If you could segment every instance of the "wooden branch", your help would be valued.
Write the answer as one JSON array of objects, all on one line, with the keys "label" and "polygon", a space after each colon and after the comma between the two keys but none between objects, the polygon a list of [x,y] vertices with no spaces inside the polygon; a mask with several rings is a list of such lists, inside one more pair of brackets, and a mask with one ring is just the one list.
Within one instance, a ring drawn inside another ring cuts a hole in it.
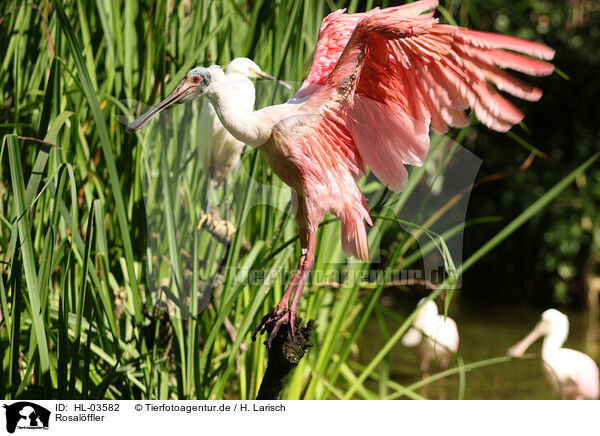
[{"label": "wooden branch", "polygon": [[[298,364],[300,360],[304,356],[307,349],[314,345],[309,342],[315,320],[310,320],[305,327],[301,326],[302,319],[298,317],[295,321],[295,330],[296,338],[292,340],[290,325],[283,325],[268,350],[268,364],[256,400],[278,400],[291,372]],[[267,327],[267,338],[270,335],[273,327],[272,324]]]}]

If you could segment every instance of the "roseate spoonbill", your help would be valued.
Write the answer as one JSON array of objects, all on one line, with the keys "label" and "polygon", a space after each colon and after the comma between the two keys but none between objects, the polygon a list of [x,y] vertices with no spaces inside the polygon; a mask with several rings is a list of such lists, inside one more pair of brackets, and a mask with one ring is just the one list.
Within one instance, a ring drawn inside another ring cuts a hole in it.
[{"label": "roseate spoonbill", "polygon": [[[204,169],[207,179],[207,200],[206,213],[201,219],[198,225],[199,229],[205,220],[211,222],[212,218],[210,207],[211,192],[213,183],[224,187],[225,206],[225,220],[216,223],[215,228],[225,225],[227,229],[227,235],[230,236],[235,230],[229,219],[228,175],[237,166],[244,144],[229,133],[222,125],[212,105],[207,102],[202,107],[199,123],[199,149],[204,158]],[[272,76],[262,71],[260,67],[252,60],[243,57],[234,59],[225,67],[225,75],[232,92],[236,94],[238,109],[249,113],[254,110],[255,96],[255,88],[250,78],[266,78],[277,82],[289,88],[289,84],[279,81]]]},{"label": "roseate spoonbill", "polygon": [[463,111],[470,106],[485,126],[504,132],[524,118],[522,112],[498,94],[492,86],[525,100],[539,100],[542,91],[505,73],[499,68],[508,68],[532,75],[549,75],[554,69],[550,63],[534,58],[551,59],[555,51],[544,45],[511,37],[475,31],[459,27],[439,24],[432,11],[437,5],[437,0],[422,0],[405,5],[355,14],[346,14],[339,10],[327,16],[322,24],[311,68],[299,91],[285,104],[267,107],[251,113],[239,110],[235,95],[226,84],[228,79],[218,66],[192,69],[167,98],[128,126],[129,131],[140,129],[152,117],[169,105],[207,95],[222,123],[237,139],[260,150],[276,175],[294,190],[292,197],[300,236],[301,254],[297,269],[281,300],[272,312],[264,316],[254,332],[265,330],[268,324],[273,326],[268,345],[282,325],[289,323],[293,336],[295,315],[303,288],[314,262],[315,234],[324,213],[331,213],[341,219],[341,241],[344,252],[364,260],[369,260],[365,223],[372,225],[366,200],[355,182],[368,168],[392,190],[401,190],[408,178],[404,164],[422,165],[429,148],[429,127],[443,134],[449,126],[464,127],[469,123]]},{"label": "roseate spoonbill", "polygon": [[599,399],[599,370],[595,362],[587,355],[578,351],[562,347],[567,337],[569,329],[568,317],[564,314],[555,309],[549,309],[542,313],[541,319],[527,336],[508,350],[508,354],[514,357],[521,357],[530,345],[544,335],[542,350],[543,372],[547,382],[557,397],[561,399]]},{"label": "roseate spoonbill", "polygon": [[431,361],[437,360],[439,364],[439,368],[443,370],[447,368],[451,358],[458,351],[459,339],[459,335],[455,321],[449,317],[439,315],[437,306],[434,301],[429,301],[424,304],[425,299],[421,299],[417,305],[418,312],[413,321],[413,326],[406,333],[402,339],[402,344],[407,347],[416,347],[416,351],[420,364],[420,369],[424,377],[427,377]]}]

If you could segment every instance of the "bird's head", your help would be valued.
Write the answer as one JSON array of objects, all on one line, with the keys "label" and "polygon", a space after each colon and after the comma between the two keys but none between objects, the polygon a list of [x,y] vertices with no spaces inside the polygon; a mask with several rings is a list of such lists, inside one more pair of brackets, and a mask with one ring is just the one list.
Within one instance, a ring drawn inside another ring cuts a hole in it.
[{"label": "bird's head", "polygon": [[427,319],[435,318],[438,314],[438,309],[436,304],[432,299],[426,302],[426,298],[422,298],[416,306],[420,308],[415,318],[417,322]]},{"label": "bird's head", "polygon": [[550,342],[560,347],[567,338],[569,327],[568,317],[556,309],[547,309],[542,315],[541,319],[530,333],[518,343],[509,349],[507,353],[511,356],[516,357],[521,357],[531,344],[541,337],[552,338]]},{"label": "bird's head", "polygon": [[241,57],[243,58],[236,58],[227,65],[225,69],[225,74],[229,75],[236,74],[249,78],[268,78],[275,81],[275,78],[266,73],[264,73],[261,69],[255,62],[250,59]]},{"label": "bird's head", "polygon": [[565,340],[568,334],[569,326],[569,322],[567,316],[561,312],[555,309],[549,309],[542,313],[541,319],[538,323],[539,328],[542,330],[545,335],[553,334],[563,336],[564,334]]},{"label": "bird's head", "polygon": [[178,92],[182,94],[182,98],[176,103],[183,103],[200,97],[206,93],[209,86],[213,81],[213,76],[218,71],[222,73],[222,71],[218,65],[206,68],[202,67],[197,67],[190,70],[173,92],[174,93]]},{"label": "bird's head", "polygon": [[215,65],[207,68],[197,67],[189,71],[173,91],[165,99],[132,122],[126,128],[127,132],[137,131],[149,122],[150,120],[164,109],[172,105],[186,102],[198,98],[207,93],[211,85],[221,80],[225,80],[224,74],[221,68]]},{"label": "bird's head", "polygon": [[258,79],[263,78],[275,81],[286,88],[291,89],[291,87],[288,83],[278,79],[269,74],[264,72],[255,62],[247,58],[242,57],[233,59],[225,68],[225,74],[229,76],[237,74],[245,77]]}]

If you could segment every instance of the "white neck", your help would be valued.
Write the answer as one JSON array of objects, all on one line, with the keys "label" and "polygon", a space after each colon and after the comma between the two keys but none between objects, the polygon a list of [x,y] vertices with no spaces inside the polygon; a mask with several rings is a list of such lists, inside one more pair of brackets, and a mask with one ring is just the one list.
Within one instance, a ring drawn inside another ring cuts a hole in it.
[{"label": "white neck", "polygon": [[422,328],[428,323],[436,320],[438,313],[437,306],[433,301],[429,301],[424,305],[418,313],[415,319],[414,325],[418,327]]},{"label": "white neck", "polygon": [[547,355],[547,353],[560,349],[566,340],[568,333],[562,329],[558,329],[560,330],[553,331],[546,335],[543,341],[542,350],[542,355]]},{"label": "white neck", "polygon": [[244,110],[244,105],[238,103],[239,96],[236,95],[235,87],[229,86],[226,82],[215,83],[210,85],[207,91],[207,95],[211,102],[223,126],[237,139],[253,147],[258,147],[267,141],[271,135],[272,130],[275,123],[266,117],[264,113]]},{"label": "white neck", "polygon": [[255,90],[254,85],[250,79],[238,73],[228,73],[226,76],[228,85],[232,88],[232,92],[235,96],[236,107],[247,112],[251,112],[254,110],[255,96]]}]

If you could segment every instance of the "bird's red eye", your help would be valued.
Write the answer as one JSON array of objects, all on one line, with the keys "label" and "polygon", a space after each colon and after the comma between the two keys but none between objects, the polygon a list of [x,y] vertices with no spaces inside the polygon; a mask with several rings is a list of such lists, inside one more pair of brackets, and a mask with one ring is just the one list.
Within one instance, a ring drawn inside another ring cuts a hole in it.
[{"label": "bird's red eye", "polygon": [[199,83],[200,78],[198,77],[200,76],[194,76],[192,79],[193,82],[195,83]]}]

